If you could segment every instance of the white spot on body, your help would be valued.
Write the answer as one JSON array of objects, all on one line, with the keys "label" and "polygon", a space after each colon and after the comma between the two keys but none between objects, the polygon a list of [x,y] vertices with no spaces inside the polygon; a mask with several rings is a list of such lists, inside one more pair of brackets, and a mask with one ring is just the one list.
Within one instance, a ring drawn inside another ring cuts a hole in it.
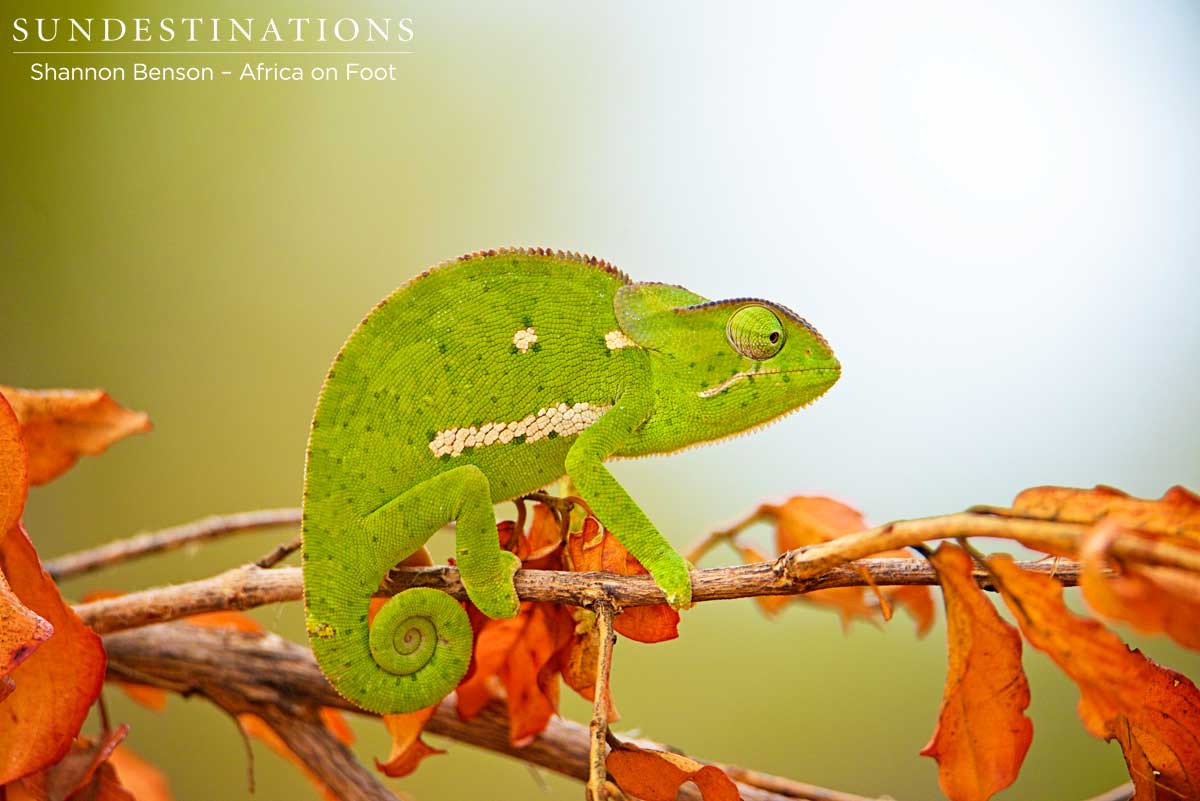
[{"label": "white spot on body", "polygon": [[609,409],[608,405],[581,402],[570,405],[561,403],[545,408],[518,421],[504,422],[488,422],[479,427],[468,427],[442,430],[437,432],[428,445],[435,457],[448,456],[459,456],[464,450],[496,444],[507,444],[517,437],[524,437],[524,442],[533,442],[547,437],[552,433],[565,437],[577,435],[594,423]]},{"label": "white spot on body", "polygon": [[638,347],[637,343],[626,335],[624,332],[618,329],[606,333],[605,338],[606,347],[610,350],[633,347]]},{"label": "white spot on body", "polygon": [[524,353],[528,352],[532,345],[537,341],[538,337],[533,327],[528,327],[515,332],[513,336],[513,343],[520,353]]}]

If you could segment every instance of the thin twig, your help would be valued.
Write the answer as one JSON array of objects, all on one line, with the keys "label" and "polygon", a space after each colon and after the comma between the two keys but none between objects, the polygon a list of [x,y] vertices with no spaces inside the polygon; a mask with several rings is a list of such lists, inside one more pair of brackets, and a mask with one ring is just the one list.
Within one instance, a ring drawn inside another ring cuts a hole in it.
[{"label": "thin twig", "polygon": [[1111,789],[1098,795],[1086,800],[1087,801],[1128,801],[1134,797],[1134,787],[1131,781]]},{"label": "thin twig", "polygon": [[111,542],[95,548],[65,555],[48,561],[42,566],[56,581],[142,556],[172,550],[193,542],[218,538],[230,534],[300,524],[300,510],[295,508],[279,508],[213,516],[165,529]]},{"label": "thin twig", "polygon": [[257,567],[265,569],[273,567],[292,553],[300,549],[302,544],[302,538],[298,535],[292,539],[277,545],[270,551],[262,557],[253,563]]},{"label": "thin twig", "polygon": [[[74,607],[84,622],[100,634],[169,621],[211,611],[246,609],[303,598],[301,568],[289,567],[266,569],[246,564],[206,579],[131,593],[122,596],[80,604]],[[877,586],[937,585],[937,575],[924,559],[862,559],[808,578],[793,578],[780,573],[781,560],[692,571],[693,602],[773,595],[798,595],[826,588],[867,586],[864,569]],[[604,598],[621,607],[644,606],[665,603],[665,597],[649,575],[626,576],[609,573],[532,570],[518,570],[513,578],[519,598],[529,601],[560,603],[587,607]],[[420,568],[397,568],[390,573],[381,594],[393,595],[411,587],[430,587],[442,590],[461,600],[468,599],[456,568],[447,566]],[[1022,569],[1041,574],[1053,574],[1064,586],[1078,583],[1079,563],[1063,561],[1056,566],[1046,562],[1021,562]],[[985,589],[992,589],[987,573],[976,571],[975,578]]]},{"label": "thin twig", "polygon": [[586,786],[586,798],[590,801],[608,801],[606,764],[606,743],[610,702],[610,679],[615,633],[613,627],[613,605],[605,600],[594,605],[595,619],[600,646],[593,702],[593,714],[589,728],[589,773]]}]

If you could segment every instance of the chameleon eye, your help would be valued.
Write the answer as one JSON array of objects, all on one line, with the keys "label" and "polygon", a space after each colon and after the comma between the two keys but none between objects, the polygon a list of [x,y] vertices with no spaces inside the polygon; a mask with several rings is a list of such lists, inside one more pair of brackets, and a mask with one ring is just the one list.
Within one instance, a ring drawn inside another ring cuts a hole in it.
[{"label": "chameleon eye", "polygon": [[727,339],[734,350],[743,356],[758,361],[762,361],[773,357],[782,349],[785,339],[784,328],[776,315],[765,306],[755,304],[741,307],[730,316],[726,328]]}]

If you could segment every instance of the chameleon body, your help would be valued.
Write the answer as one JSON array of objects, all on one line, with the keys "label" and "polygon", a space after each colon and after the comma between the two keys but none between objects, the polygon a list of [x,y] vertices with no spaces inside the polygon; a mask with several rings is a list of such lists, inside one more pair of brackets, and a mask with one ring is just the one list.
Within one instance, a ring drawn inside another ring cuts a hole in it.
[{"label": "chameleon body", "polygon": [[602,464],[608,458],[670,452],[753,429],[813,401],[837,381],[841,368],[824,339],[809,324],[782,306],[753,298],[711,302],[676,285],[632,282],[612,266],[593,258],[538,249],[486,251],[435,267],[401,287],[372,310],[349,337],[328,372],[313,419],[307,456],[302,528],[306,623],[316,660],[335,688],[355,704],[380,713],[409,712],[436,703],[456,686],[469,665],[473,639],[465,611],[452,597],[432,589],[411,589],[389,599],[368,626],[369,601],[388,571],[451,520],[456,523],[456,559],[468,597],[490,617],[514,617],[520,608],[512,579],[519,560],[499,547],[492,504],[531,492],[567,475],[598,518],[650,572],[672,605],[683,608],[691,601],[689,567]]}]

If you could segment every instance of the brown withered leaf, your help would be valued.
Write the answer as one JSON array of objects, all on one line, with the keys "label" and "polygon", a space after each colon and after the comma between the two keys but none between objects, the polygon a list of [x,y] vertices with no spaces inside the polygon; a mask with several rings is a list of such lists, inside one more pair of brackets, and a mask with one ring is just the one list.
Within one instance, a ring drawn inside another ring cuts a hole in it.
[{"label": "brown withered leaf", "polygon": [[1002,620],[973,578],[973,561],[964,550],[944,542],[930,559],[940,578],[946,610],[949,663],[937,728],[921,754],[938,760],[940,788],[951,801],[984,801],[1016,780],[1032,739],[1032,722],[1024,713],[1030,702],[1030,691],[1021,663],[1021,637],[1016,629]]},{"label": "brown withered leaf", "polygon": [[423,741],[421,735],[428,722],[437,711],[437,705],[410,713],[402,714],[384,715],[383,720],[392,738],[391,752],[386,762],[375,760],[376,768],[387,776],[397,778],[407,776],[416,770],[422,760],[432,755],[445,754],[445,750],[433,748]]},{"label": "brown withered leaf", "polygon": [[1121,523],[1127,528],[1200,542],[1200,496],[1181,486],[1172,487],[1158,500],[1136,498],[1112,487],[1100,486],[1090,489],[1045,486],[1024,490],[1014,500],[1012,508],[1017,515],[1032,518],[1082,524],[1090,524],[1106,519]]},{"label": "brown withered leaf", "polygon": [[1147,633],[1164,632],[1185,647],[1200,650],[1200,576],[1186,571],[1165,567],[1132,565],[1122,566],[1118,575],[1109,576],[1108,551],[1113,541],[1125,531],[1124,525],[1111,518],[1099,522],[1085,538],[1080,549],[1081,572],[1079,584],[1090,607],[1103,617],[1129,622],[1140,631]]},{"label": "brown withered leaf", "polygon": [[146,414],[128,410],[118,404],[103,390],[31,390],[0,386],[0,391],[8,400],[21,424],[23,441],[28,454],[28,469],[29,483],[35,485],[46,483],[69,469],[81,455],[98,455],[116,441],[132,434],[149,431],[152,425]]},{"label": "brown withered leaf", "polygon": [[0,785],[55,763],[68,753],[91,705],[98,695],[104,678],[106,659],[100,638],[85,625],[65,602],[50,576],[42,569],[36,551],[19,523],[0,544],[0,568],[20,602],[53,626],[54,634],[9,673],[16,687],[0,704],[0,720],[22,735],[18,737],[0,737]]},{"label": "brown withered leaf", "polygon": [[113,752],[109,758],[108,763],[115,771],[120,784],[138,801],[174,801],[166,777],[159,769],[134,753],[126,744],[122,743]]},{"label": "brown withered leaf", "polygon": [[623,792],[646,801],[675,801],[679,788],[687,781],[695,783],[705,801],[739,801],[740,795],[735,783],[720,769],[673,753],[645,750],[629,743],[624,743],[609,753],[606,762],[607,771]]},{"label": "brown withered leaf", "polygon": [[1119,740],[1139,792],[1136,800],[1200,798],[1200,692],[1188,677],[1154,663],[1136,650],[1132,650],[1101,623],[1072,614],[1062,602],[1062,586],[1052,578],[1023,571],[1005,554],[987,559],[993,581],[1018,622],[1027,641],[1049,655],[1080,689],[1079,715],[1088,731],[1099,738]]},{"label": "brown withered leaf", "polygon": [[[589,515],[584,521],[580,531],[570,533],[567,542],[568,563],[571,570],[578,572],[609,572],[624,575],[645,575],[649,573],[610,532],[602,529],[597,519]],[[675,639],[678,635],[679,613],[666,604],[649,606],[629,607],[614,617],[614,628],[619,634],[639,642],[652,643]]]}]

